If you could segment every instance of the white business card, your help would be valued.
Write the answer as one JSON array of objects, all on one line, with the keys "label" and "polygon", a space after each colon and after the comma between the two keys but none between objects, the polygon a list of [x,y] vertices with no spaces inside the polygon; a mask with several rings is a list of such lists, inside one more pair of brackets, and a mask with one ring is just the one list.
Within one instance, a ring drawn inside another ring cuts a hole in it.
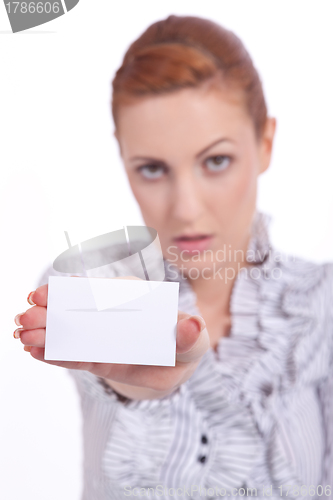
[{"label": "white business card", "polygon": [[175,366],[176,342],[176,334],[178,311],[179,283],[175,282],[98,278],[49,276],[48,301],[46,327],[45,360],[73,361],[150,365]]}]

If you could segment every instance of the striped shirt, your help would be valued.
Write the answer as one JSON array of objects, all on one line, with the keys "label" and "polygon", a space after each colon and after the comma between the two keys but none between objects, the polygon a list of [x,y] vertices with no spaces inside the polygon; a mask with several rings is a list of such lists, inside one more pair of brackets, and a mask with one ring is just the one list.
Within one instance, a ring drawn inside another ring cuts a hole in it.
[{"label": "striped shirt", "polygon": [[[229,336],[221,338],[216,350],[208,349],[191,378],[172,394],[162,399],[136,401],[121,397],[100,378],[86,371],[67,370],[73,376],[80,395],[83,416],[84,470],[83,500],[105,500],[137,495],[163,498],[191,498],[231,496],[239,499],[246,496],[279,498],[283,496],[306,499],[333,498],[333,262],[317,264],[285,254],[272,247],[269,237],[270,215],[257,211],[253,220],[252,233],[247,256],[252,265],[240,270],[234,282],[230,301],[231,329]],[[165,261],[166,281],[179,281],[179,309],[190,314],[201,314],[196,305],[196,296],[189,283],[171,262]],[[39,281],[39,285],[46,283],[48,275],[62,275],[49,267]]]}]

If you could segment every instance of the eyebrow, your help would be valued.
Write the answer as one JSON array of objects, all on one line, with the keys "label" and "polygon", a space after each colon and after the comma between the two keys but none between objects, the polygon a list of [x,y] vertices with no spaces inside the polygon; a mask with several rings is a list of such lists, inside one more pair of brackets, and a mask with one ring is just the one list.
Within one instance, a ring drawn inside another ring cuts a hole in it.
[{"label": "eyebrow", "polygon": [[[225,137],[218,139],[206,147],[198,153],[197,153],[195,157],[198,158],[204,154],[211,148],[221,142],[236,142],[231,139],[226,137]],[[136,160],[153,161],[161,163],[163,163],[163,161],[159,159],[151,157],[147,157],[135,156],[131,158],[130,157],[130,161]]]},{"label": "eyebrow", "polygon": [[201,156],[211,148],[216,145],[220,143],[221,142],[235,142],[231,139],[226,137],[221,137],[223,138],[218,139],[205,148],[196,155],[196,158],[198,158]]}]

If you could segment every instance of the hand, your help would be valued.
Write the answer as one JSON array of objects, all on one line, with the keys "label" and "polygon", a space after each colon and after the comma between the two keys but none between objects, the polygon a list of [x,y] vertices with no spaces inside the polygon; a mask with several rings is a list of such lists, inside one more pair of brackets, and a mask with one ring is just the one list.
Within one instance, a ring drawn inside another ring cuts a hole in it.
[{"label": "hand", "polygon": [[[189,378],[195,370],[201,358],[210,346],[209,337],[204,320],[199,316],[191,316],[179,310],[178,315],[176,346],[176,367],[165,366],[137,365],[88,362],[48,361],[44,359],[46,318],[47,310],[48,285],[43,285],[35,290],[29,297],[35,305],[24,313],[15,317],[15,321],[22,326],[17,331],[16,338],[20,338],[25,347],[35,359],[54,365],[71,369],[86,370],[99,377],[103,377],[111,387],[122,395],[135,399],[149,399],[158,398],[171,393]],[[127,277],[125,278],[110,278],[113,279],[140,279],[135,277]]]}]

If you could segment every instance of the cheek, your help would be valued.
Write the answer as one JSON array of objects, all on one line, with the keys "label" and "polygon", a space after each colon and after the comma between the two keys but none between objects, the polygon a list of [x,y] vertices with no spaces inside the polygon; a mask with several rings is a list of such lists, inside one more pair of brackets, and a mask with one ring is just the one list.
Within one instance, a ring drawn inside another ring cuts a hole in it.
[{"label": "cheek", "polygon": [[206,188],[206,193],[207,207],[209,207],[209,211],[214,217],[219,227],[224,228],[224,232],[231,233],[242,231],[244,226],[246,226],[251,218],[256,205],[257,189],[257,173],[255,157],[251,157],[251,155],[247,155],[246,160],[239,162],[236,168],[223,178],[221,176],[221,182],[210,183]]},{"label": "cheek", "polygon": [[235,198],[240,206],[252,204],[255,197],[256,197],[258,170],[258,158],[255,150],[250,143],[244,152],[242,159],[240,163],[239,174],[240,174],[236,180],[235,185]]},{"label": "cheek", "polygon": [[134,196],[139,206],[146,225],[153,227],[158,230],[158,226],[167,218],[167,213],[168,207],[167,202],[168,198],[164,188],[156,184],[155,186],[142,183],[129,178],[129,182]]},{"label": "cheek", "polygon": [[210,183],[206,191],[207,200],[212,210],[218,213],[223,217],[224,215],[230,218],[231,214],[236,212],[243,207],[248,206],[256,195],[256,180],[255,169],[250,165],[245,165],[232,172],[229,176],[222,179],[221,182]]},{"label": "cheek", "polygon": [[243,170],[243,175],[241,175],[235,184],[234,189],[234,197],[235,203],[240,206],[246,206],[253,201],[253,199],[256,195],[256,190],[257,178],[255,169],[252,164],[247,164]]}]

